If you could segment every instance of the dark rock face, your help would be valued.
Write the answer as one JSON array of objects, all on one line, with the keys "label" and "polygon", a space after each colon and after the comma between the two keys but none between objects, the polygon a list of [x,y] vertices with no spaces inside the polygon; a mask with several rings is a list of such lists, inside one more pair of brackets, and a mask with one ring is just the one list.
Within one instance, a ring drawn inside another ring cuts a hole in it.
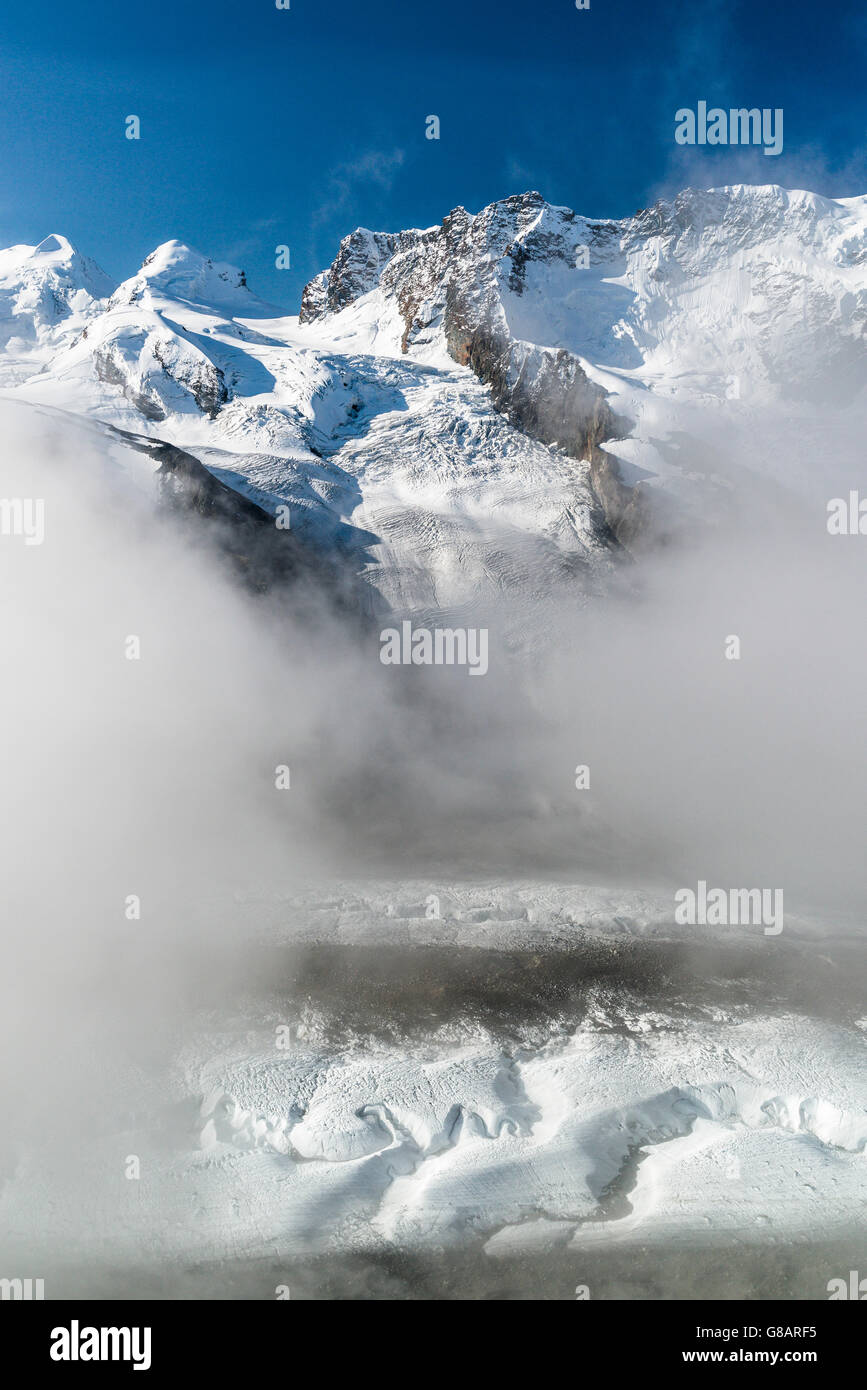
[{"label": "dark rock face", "polygon": [[648,532],[651,515],[644,487],[624,484],[616,457],[599,446],[600,442],[627,436],[631,422],[615,414],[608,405],[606,393],[589,380],[575,357],[567,352],[545,349],[480,331],[472,336],[461,357],[480,379],[491,386],[493,404],[522,432],[545,443],[562,448],[571,457],[591,461],[590,481],[612,536],[628,550],[638,549]]},{"label": "dark rock face", "polygon": [[231,398],[222,370],[211,362],[204,360],[196,364],[194,370],[179,369],[173,354],[167,354],[163,344],[157,342],[153,347],[154,356],[168,376],[190,391],[200,410],[211,418],[215,417],[222,405]]},{"label": "dark rock face", "polygon": [[458,359],[465,361],[480,379],[491,386],[493,402],[517,427],[532,437],[561,448],[572,457],[587,459],[601,440],[621,436],[628,432],[628,422],[618,419],[607,404],[606,393],[588,379],[576,358],[567,352],[540,348],[481,330],[474,332]]},{"label": "dark rock face", "polygon": [[594,446],[591,452],[591,482],[609,527],[619,543],[629,552],[635,553],[654,541],[665,542],[665,532],[652,504],[650,495],[642,483],[628,485],[623,481],[618,461],[614,455],[603,449]]},{"label": "dark rock face", "polygon": [[272,515],[216,478],[191,453],[167,442],[112,428],[125,443],[159,461],[157,476],[161,505],[177,517],[192,516],[244,586],[259,595],[291,587],[295,601],[294,612],[308,606],[311,618],[316,616],[317,604],[326,597],[331,611],[352,613],[355,619],[364,608],[365,594],[359,590],[352,569],[343,565],[339,557],[329,557],[298,538],[293,532],[278,528]]},{"label": "dark rock face", "polygon": [[410,232],[398,234],[375,233],[364,229],[359,229],[344,238],[332,267],[316,276],[304,289],[299,317],[301,322],[310,322],[346,307],[375,287],[384,268],[398,251],[408,249],[421,234]]}]

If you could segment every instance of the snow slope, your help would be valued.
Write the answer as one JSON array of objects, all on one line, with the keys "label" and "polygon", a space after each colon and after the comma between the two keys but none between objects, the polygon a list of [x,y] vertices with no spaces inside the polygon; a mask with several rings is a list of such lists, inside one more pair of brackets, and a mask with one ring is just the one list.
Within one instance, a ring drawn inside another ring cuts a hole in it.
[{"label": "snow slope", "polygon": [[[570,1297],[577,1282],[590,1284],[591,1297],[712,1297],[704,1266],[727,1252],[723,1296],[825,1299],[827,1283],[858,1257],[867,1136],[864,1078],[863,961],[842,936],[771,944],[725,931],[691,943],[646,903],[579,885],[455,884],[446,921],[431,923],[412,917],[409,899],[436,884],[337,884],[337,899],[310,891],[303,903],[283,904],[264,994],[237,979],[229,1010],[203,1009],[191,1019],[158,1091],[133,1073],[106,1077],[106,1096],[123,1083],[121,1113],[108,1106],[87,1139],[88,1169],[32,1152],[0,1194],[4,1248],[25,1250],[61,1291],[70,1279],[96,1294],[120,1276],[146,1279],[148,1260],[159,1268],[159,1296],[223,1296],[242,1277],[245,1296],[268,1299],[283,1283],[305,1298],[306,1265],[318,1257],[343,1298],[354,1258],[392,1265],[394,1290],[361,1296],[416,1296],[428,1261],[473,1257],[451,1284],[436,1284],[428,1297],[472,1297],[475,1280],[502,1297]],[[338,974],[335,953],[301,950],[285,911],[305,935],[322,940],[322,921],[336,914],[347,924],[338,951],[357,946]],[[460,974],[461,947],[425,945],[434,927],[483,944]],[[116,1155],[141,1156],[141,1182],[125,1184]],[[528,915],[552,936],[527,938]],[[690,1251],[686,1282],[675,1254],[681,1245]],[[410,927],[403,955],[388,934]],[[391,943],[379,952],[356,945],[366,937]],[[56,1252],[75,1249],[67,1277]],[[505,1266],[521,1261],[511,1293]],[[641,1263],[645,1288],[630,1286]],[[799,959],[811,984],[791,972]]]},{"label": "snow slope", "polygon": [[560,584],[584,594],[606,579],[615,537],[631,549],[656,528],[703,518],[754,480],[810,505],[858,482],[865,464],[855,443],[865,425],[865,325],[867,321],[867,197],[835,200],[779,187],[691,190],[621,222],[584,217],[530,193],[506,199],[472,216],[459,207],[439,227],[388,234],[359,230],[344,239],[333,265],[307,285],[298,318],[258,300],[240,272],[173,240],[156,249],[136,274],[115,289],[61,237],[0,253],[2,381],[21,398],[79,413],[191,450],[219,479],[272,511],[288,503],[294,527],[317,544],[345,552],[370,589],[370,604],[423,614],[518,592],[530,602]]},{"label": "snow slope", "polygon": [[438,363],[451,358],[466,362],[491,386],[493,399],[526,431],[596,465],[591,481],[615,530],[628,503],[617,483],[668,493],[668,499],[704,510],[714,489],[737,487],[745,471],[803,497],[827,496],[828,474],[822,458],[846,456],[839,474],[863,472],[863,461],[850,442],[864,427],[867,374],[867,198],[836,200],[779,188],[738,186],[704,192],[693,190],[620,222],[591,219],[547,204],[537,193],[510,198],[472,217],[459,208],[440,227],[384,240],[361,230],[345,240],[332,268],[313,280],[305,292],[301,319],[324,327],[346,348],[359,344]]},{"label": "snow slope", "polygon": [[35,247],[20,245],[0,251],[0,382],[5,387],[37,372],[70,342],[76,339],[99,309],[101,300],[112,291],[113,285],[95,263],[80,255],[65,237],[51,234]]}]

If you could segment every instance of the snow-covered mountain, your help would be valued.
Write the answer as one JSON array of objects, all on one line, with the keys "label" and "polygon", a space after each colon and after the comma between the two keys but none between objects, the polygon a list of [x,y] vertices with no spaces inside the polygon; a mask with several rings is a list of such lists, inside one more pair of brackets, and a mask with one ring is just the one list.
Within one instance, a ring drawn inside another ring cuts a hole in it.
[{"label": "snow-covered mountain", "polygon": [[[686,471],[676,457],[684,434],[697,440],[714,420],[732,441],[731,474],[748,464],[774,475],[773,449],[762,460],[755,429],[801,413],[810,439],[818,417],[826,430],[829,411],[852,410],[867,382],[867,199],[832,200],[774,187],[736,187],[704,192],[691,191],[620,222],[595,220],[549,205],[536,193],[504,200],[471,217],[459,208],[438,228],[386,237],[359,230],[345,240],[333,265],[305,289],[300,322],[329,324],[343,342],[439,363],[445,358],[467,364],[491,389],[492,401],[525,432],[592,464],[592,485],[614,529],[629,543],[644,520],[654,485],[696,472],[703,450],[691,450]],[[801,471],[809,478],[814,461],[808,446]],[[784,481],[797,483],[798,469],[789,465]]]},{"label": "snow-covered mountain", "polygon": [[0,384],[5,386],[27,378],[81,334],[88,321],[101,307],[100,302],[112,289],[111,281],[94,262],[79,254],[65,237],[50,234],[36,247],[19,245],[0,251]]},{"label": "snow-covered mountain", "polygon": [[774,187],[734,187],[682,195],[619,222],[582,217],[530,193],[495,203],[474,217],[458,207],[437,227],[386,234],[359,229],[344,239],[334,263],[307,285],[297,318],[256,298],[239,269],[214,262],[177,241],[161,246],[117,289],[61,236],[0,253],[0,381],[19,398],[82,414],[189,452],[220,482],[271,512],[288,502],[297,534],[344,557],[369,587],[372,602],[414,612],[448,610],[506,588],[531,600],[561,583],[588,589],[605,577],[619,542],[633,550],[658,532],[705,514],[710,497],[732,495],[749,475],[793,497],[855,481],[862,462],[849,447],[864,425],[867,318],[867,197],[834,200]]},{"label": "snow-covered mountain", "polygon": [[[0,1042],[10,1059],[0,1081],[0,1267],[46,1277],[50,1297],[304,1298],[486,1297],[627,1298],[825,1299],[830,1279],[859,1267],[866,1136],[863,822],[858,733],[864,686],[858,545],[825,540],[825,498],[865,483],[867,200],[741,187],[684,194],[620,222],[589,219],[526,193],[426,230],[351,233],[292,316],[256,297],[241,270],[169,241],[118,287],[60,236],[0,253],[0,434],[6,498],[46,485],[45,548],[0,543],[5,648],[12,656],[4,691],[7,893],[0,979]],[[558,643],[541,661],[492,661],[489,681],[402,679],[379,663],[378,623],[330,621],[348,576],[350,603],[425,619],[493,613],[494,638],[535,638],[553,593]],[[714,546],[643,570],[643,548],[681,528],[742,523],[743,502],[805,515],[820,545]],[[785,903],[785,931],[678,919],[679,886],[710,882]],[[252,590],[292,581],[291,601],[259,604],[225,580],[195,529],[212,532]],[[181,543],[152,519],[157,489],[196,514]],[[625,558],[643,601],[578,605],[607,584]],[[743,666],[724,664],[729,631],[744,637]],[[140,931],[122,917],[130,890],[145,909]],[[126,1182],[123,1155],[140,1155],[142,1182]],[[139,634],[145,660],[126,663],[127,633]]]}]

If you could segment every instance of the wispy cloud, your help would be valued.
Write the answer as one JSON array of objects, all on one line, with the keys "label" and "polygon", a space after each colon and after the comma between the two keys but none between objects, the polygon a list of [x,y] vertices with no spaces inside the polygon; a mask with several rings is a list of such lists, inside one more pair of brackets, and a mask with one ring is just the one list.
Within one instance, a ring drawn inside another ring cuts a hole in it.
[{"label": "wispy cloud", "polygon": [[393,186],[395,179],[405,160],[405,152],[401,149],[396,148],[390,151],[369,150],[352,160],[340,163],[331,171],[326,180],[323,199],[312,215],[312,225],[316,228],[349,211],[361,194],[372,187],[382,192],[388,193]]}]

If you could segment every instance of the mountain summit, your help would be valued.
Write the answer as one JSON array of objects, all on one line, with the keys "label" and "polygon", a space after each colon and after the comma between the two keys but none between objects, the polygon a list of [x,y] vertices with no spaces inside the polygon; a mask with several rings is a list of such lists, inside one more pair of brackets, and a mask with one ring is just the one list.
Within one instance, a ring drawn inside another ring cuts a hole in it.
[{"label": "mountain summit", "polygon": [[118,288],[60,235],[0,253],[0,367],[3,381],[24,399],[75,411],[190,451],[215,477],[272,513],[288,504],[296,529],[313,543],[345,555],[371,589],[371,602],[411,611],[457,607],[482,592],[517,591],[530,597],[562,584],[594,585],[621,546],[633,550],[678,526],[694,526],[752,476],[776,498],[822,496],[852,479],[851,439],[864,424],[867,317],[867,197],[832,200],[809,192],[741,185],[688,191],[623,220],[593,218],[547,203],[538,191],[509,197],[474,214],[457,207],[438,226],[389,233],[358,229],[343,239],[333,264],[306,285],[297,319],[256,298],[239,268],[214,261],[180,241],[165,242]]},{"label": "mountain summit", "polygon": [[172,240],[159,246],[147,256],[137,274],[117,288],[117,302],[131,302],[146,291],[155,296],[212,308],[217,306],[239,313],[255,313],[261,302],[247,289],[244,271],[230,264],[214,261],[180,241]]},{"label": "mountain summit", "polygon": [[16,245],[0,252],[0,385],[13,384],[29,376],[80,333],[101,300],[112,292],[114,285],[97,264],[77,251],[66,237],[52,233],[36,246]]}]

